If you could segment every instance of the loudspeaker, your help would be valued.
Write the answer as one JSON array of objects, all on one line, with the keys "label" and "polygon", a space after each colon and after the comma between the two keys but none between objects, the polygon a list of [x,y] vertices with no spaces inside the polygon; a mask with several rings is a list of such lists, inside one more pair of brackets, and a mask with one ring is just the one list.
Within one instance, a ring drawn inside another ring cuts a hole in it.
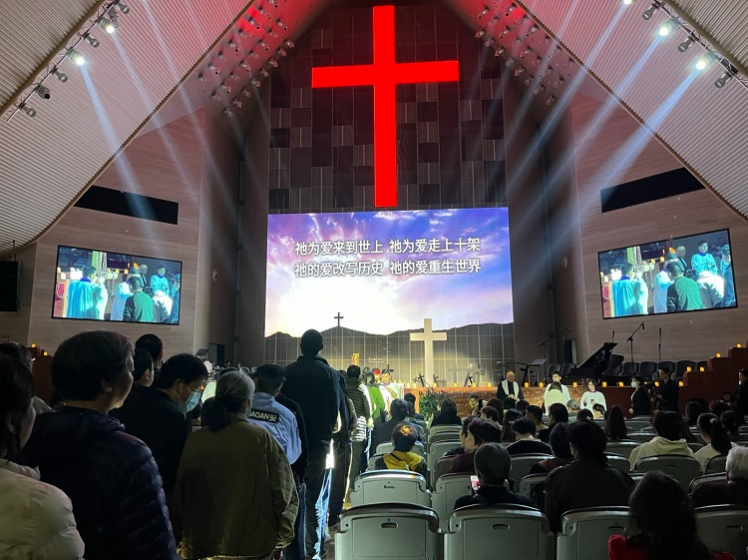
[{"label": "loudspeaker", "polygon": [[20,263],[16,261],[0,261],[0,311],[13,312],[19,311],[20,307],[20,291],[19,287],[20,275]]}]

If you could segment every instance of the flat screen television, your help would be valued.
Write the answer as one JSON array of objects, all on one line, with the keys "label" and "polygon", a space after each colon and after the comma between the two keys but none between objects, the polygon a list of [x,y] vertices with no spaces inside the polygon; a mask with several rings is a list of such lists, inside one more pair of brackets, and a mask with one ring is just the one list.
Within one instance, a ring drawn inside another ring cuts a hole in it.
[{"label": "flat screen television", "polygon": [[59,245],[58,250],[52,318],[68,319],[125,322],[154,323],[178,325],[180,317],[182,261],[172,260]]},{"label": "flat screen television", "polygon": [[731,258],[729,230],[724,229],[689,236],[657,241],[605,251],[598,254],[603,318],[613,318],[722,309],[737,307],[736,290]]}]

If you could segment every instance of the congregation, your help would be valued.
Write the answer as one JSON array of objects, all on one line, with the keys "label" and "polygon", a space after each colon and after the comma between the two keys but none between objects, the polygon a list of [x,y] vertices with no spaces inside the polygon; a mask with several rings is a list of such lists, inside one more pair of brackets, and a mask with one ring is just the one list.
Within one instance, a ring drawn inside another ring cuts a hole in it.
[{"label": "congregation", "polygon": [[[678,413],[667,370],[660,373],[665,383],[643,403],[639,389],[643,379],[635,379],[630,420],[617,404],[597,419],[588,407],[606,402],[592,382],[573,421],[566,405],[556,401],[546,409],[525,402],[513,379],[499,387],[500,396],[484,402],[476,395],[470,397],[470,415],[461,419],[454,401],[445,397],[430,423],[416,411],[416,399],[411,393],[399,398],[386,371],[380,379],[353,364],[345,371],[334,370],[323,357],[323,335],[312,329],[302,335],[298,360],[285,368],[270,363],[252,369],[229,367],[210,371],[199,357],[180,352],[166,359],[162,342],[148,333],[134,344],[117,333],[102,330],[80,333],[64,341],[53,355],[51,374],[56,393],[52,409],[34,396],[31,354],[16,342],[0,345],[0,559],[191,560],[210,558],[321,559],[332,549],[331,534],[341,536],[361,509],[379,503],[408,503],[394,479],[418,488],[416,501],[434,509],[441,532],[452,536],[450,516],[492,507],[534,513],[552,535],[564,536],[569,512],[627,508],[629,532],[604,538],[610,559],[734,559],[695,528],[700,507],[722,505],[748,506],[748,446],[741,427],[748,402],[748,374],[741,369],[739,389],[731,402],[688,402],[685,418]],[[384,498],[365,488],[385,475]],[[553,372],[551,382],[561,385],[561,377]],[[646,404],[646,415],[635,414]]]}]

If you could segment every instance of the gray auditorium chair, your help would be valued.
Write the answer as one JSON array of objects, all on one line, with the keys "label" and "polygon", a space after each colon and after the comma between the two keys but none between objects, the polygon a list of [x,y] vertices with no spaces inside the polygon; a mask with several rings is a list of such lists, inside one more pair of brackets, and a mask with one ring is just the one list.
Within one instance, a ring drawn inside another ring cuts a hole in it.
[{"label": "gray auditorium chair", "polygon": [[422,475],[408,471],[392,470],[367,472],[358,476],[354,482],[350,497],[351,506],[370,505],[380,503],[409,503],[431,507],[431,496],[427,488],[427,482]]},{"label": "gray auditorium chair", "polygon": [[455,456],[449,456],[447,457],[442,457],[437,460],[435,469],[432,471],[430,471],[431,479],[431,488],[435,488],[438,481],[441,477],[449,473],[449,471],[455,459]]},{"label": "gray auditorium chair", "polygon": [[635,448],[639,446],[641,442],[629,441],[619,441],[617,442],[608,442],[606,446],[606,453],[617,454],[627,458],[628,459]]},{"label": "gray auditorium chair", "polygon": [[694,478],[689,486],[689,493],[692,493],[701,485],[708,482],[721,482],[726,480],[726,473],[724,472],[718,473],[708,474]]},{"label": "gray auditorium chair", "polygon": [[628,458],[622,455],[611,453],[606,450],[606,455],[608,464],[613,467],[618,469],[628,474],[630,470],[630,463]]},{"label": "gray auditorium chair", "polygon": [[692,480],[702,475],[699,461],[690,456],[678,455],[657,455],[659,456],[646,457],[638,460],[633,470],[638,472],[661,471],[677,480],[686,491],[687,491]]},{"label": "gray auditorium chair", "polygon": [[652,425],[651,419],[647,418],[646,420],[633,419],[629,420],[625,420],[626,427],[629,432],[638,432],[644,430],[651,429]]},{"label": "gray auditorium chair", "polygon": [[694,452],[696,452],[700,450],[704,445],[703,443],[695,442],[688,442],[687,444],[690,449]]},{"label": "gray auditorium chair", "polygon": [[639,362],[625,362],[623,365],[621,376],[626,377],[632,377],[638,374],[639,370]]},{"label": "gray auditorium chair", "polygon": [[553,458],[553,455],[539,454],[519,454],[511,457],[510,477],[513,481],[513,488],[516,492],[518,488],[519,482],[526,476],[530,474],[531,467],[537,463],[544,460]]},{"label": "gray auditorium chair", "polygon": [[388,558],[406,560],[435,560],[439,557],[441,537],[438,533],[438,517],[434,511],[423,506],[396,503],[354,507],[342,513],[339,532],[335,536],[335,560],[370,560],[376,558]]},{"label": "gray auditorium chair", "polygon": [[461,497],[472,493],[471,480],[472,475],[460,473],[442,475],[436,483],[434,491],[432,495],[432,507],[436,512],[439,518],[439,526],[442,531],[447,531],[451,514],[453,513],[456,500]]},{"label": "gray auditorium chair", "polygon": [[441,442],[448,441],[458,441],[459,446],[459,432],[447,431],[449,432],[442,432],[435,434],[429,435],[428,440],[427,449],[430,449],[431,445]]},{"label": "gray auditorium chair", "polygon": [[569,511],[562,516],[562,530],[557,539],[557,549],[556,560],[590,560],[607,558],[609,537],[613,535],[625,535],[629,527],[628,507],[610,507],[589,508]]},{"label": "gray auditorium chair", "polygon": [[[429,431],[429,438],[437,434],[446,433],[453,433],[458,437],[462,427],[457,425],[438,425],[436,426],[432,426]],[[459,437],[456,438],[459,439]]]},{"label": "gray auditorium chair", "polygon": [[384,456],[380,454],[374,454],[369,460],[367,464],[367,471],[376,471],[376,461]]},{"label": "gray auditorium chair", "polygon": [[[378,445],[376,449],[376,454],[385,454],[390,452],[394,449],[394,445],[390,442],[385,442]],[[416,453],[425,458],[426,456],[426,451],[423,444],[420,442],[416,442],[412,450],[412,452]]]},{"label": "gray auditorium chair", "polygon": [[647,380],[651,379],[658,369],[658,364],[653,361],[644,361],[640,363],[639,368],[638,374],[642,376]]},{"label": "gray auditorium chair", "polygon": [[719,455],[711,458],[708,462],[705,470],[705,474],[725,473],[726,469],[726,455]]},{"label": "gray auditorium chair", "polygon": [[544,473],[542,474],[530,474],[522,478],[519,482],[518,489],[518,493],[532,499],[535,507],[542,511],[544,509],[545,495],[545,486],[548,473]]},{"label": "gray auditorium chair", "polygon": [[665,367],[674,375],[677,375],[677,370],[676,363],[672,361],[662,361],[657,364],[658,369]]},{"label": "gray auditorium chair", "polygon": [[445,442],[438,442],[430,446],[427,458],[427,463],[429,472],[435,471],[437,461],[447,452],[461,445],[459,441],[447,441]]},{"label": "gray auditorium chair", "polygon": [[708,506],[695,509],[698,535],[704,544],[711,550],[717,550],[731,553],[738,560],[747,560],[748,556],[746,552],[748,545],[748,507],[733,505],[721,505],[719,506]]},{"label": "gray auditorium chair", "polygon": [[690,366],[692,371],[697,371],[695,362],[688,360],[681,360],[676,363],[675,372],[677,376],[682,377],[685,373]]},{"label": "gray auditorium chair", "polygon": [[449,531],[445,537],[444,560],[547,560],[554,557],[555,539],[549,528],[549,522],[541,512],[529,507],[508,504],[503,506],[472,506],[455,510],[449,521]]},{"label": "gray auditorium chair", "polygon": [[627,434],[627,438],[633,441],[641,443],[650,441],[656,436],[650,432],[633,432]]}]

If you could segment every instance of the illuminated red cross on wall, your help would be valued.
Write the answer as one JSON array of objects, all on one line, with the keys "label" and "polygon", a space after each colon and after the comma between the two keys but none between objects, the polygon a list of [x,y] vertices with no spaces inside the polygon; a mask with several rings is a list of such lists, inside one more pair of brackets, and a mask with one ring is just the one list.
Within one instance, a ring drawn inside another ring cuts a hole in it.
[{"label": "illuminated red cross on wall", "polygon": [[374,190],[376,207],[397,206],[396,103],[395,85],[400,84],[457,81],[459,77],[458,60],[417,63],[395,63],[395,35],[394,6],[373,7],[373,65],[318,67],[312,68],[312,88],[319,88],[373,85],[374,89]]}]

